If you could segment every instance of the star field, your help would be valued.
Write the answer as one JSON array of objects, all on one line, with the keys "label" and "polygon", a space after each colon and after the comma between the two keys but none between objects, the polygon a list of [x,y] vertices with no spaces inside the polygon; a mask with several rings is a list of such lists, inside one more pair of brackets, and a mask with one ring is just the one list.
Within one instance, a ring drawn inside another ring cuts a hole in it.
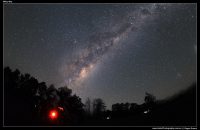
[{"label": "star field", "polygon": [[172,95],[186,88],[192,83],[196,81],[196,56],[197,52],[196,29],[196,4],[150,4],[4,4],[4,11],[4,66],[9,66],[12,68],[17,68],[24,73],[29,73],[35,77],[40,81],[45,81],[48,85],[53,84],[57,87],[68,86],[75,93],[81,97],[83,101],[88,97],[93,98],[102,98],[108,107],[112,104],[118,102],[130,102],[143,103],[145,92],[149,92],[155,95],[158,99],[162,99]]}]

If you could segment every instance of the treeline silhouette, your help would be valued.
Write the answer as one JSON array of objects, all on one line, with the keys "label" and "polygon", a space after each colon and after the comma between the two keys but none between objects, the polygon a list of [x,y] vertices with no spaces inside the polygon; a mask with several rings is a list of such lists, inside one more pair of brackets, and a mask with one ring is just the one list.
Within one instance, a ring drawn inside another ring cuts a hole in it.
[{"label": "treeline silhouette", "polygon": [[[48,88],[44,81],[40,83],[36,79],[30,76],[30,74],[21,74],[19,70],[12,71],[8,66],[4,70],[4,124],[7,125],[78,125],[82,121],[84,109],[83,111],[83,104],[78,96],[72,95],[72,91],[66,87],[61,87],[57,89],[51,84]],[[51,109],[56,109],[58,106],[64,108],[64,112],[60,113],[58,120],[53,120],[49,119],[48,114]]]},{"label": "treeline silhouette", "polygon": [[[47,86],[45,82],[40,82],[29,74],[21,74],[19,70],[12,71],[9,67],[5,67],[4,70],[4,125],[9,126],[34,126],[63,125],[98,126],[102,125],[107,126],[119,126],[123,125],[140,126],[196,126],[196,83],[192,84],[188,89],[181,93],[169,99],[157,101],[155,96],[149,93],[146,93],[143,104],[131,103],[117,103],[112,105],[112,110],[106,110],[106,106],[103,100],[99,98],[91,100],[90,98],[87,98],[85,103],[82,103],[81,98],[76,95],[72,95],[72,90],[67,87],[67,86],[56,88],[55,89],[54,85]],[[58,111],[58,117],[55,121],[49,118],[49,112],[53,109]]]}]

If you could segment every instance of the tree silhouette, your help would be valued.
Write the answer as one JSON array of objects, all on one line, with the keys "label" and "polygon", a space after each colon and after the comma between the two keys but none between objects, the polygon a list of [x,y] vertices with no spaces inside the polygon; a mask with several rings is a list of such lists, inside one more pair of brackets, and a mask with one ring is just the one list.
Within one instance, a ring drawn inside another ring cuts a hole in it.
[{"label": "tree silhouette", "polygon": [[130,107],[130,103],[126,102],[123,106],[123,110],[126,111],[128,111]]},{"label": "tree silhouette", "polygon": [[89,97],[86,99],[85,105],[85,109],[87,116],[90,116],[91,114],[91,101]]},{"label": "tree silhouette", "polygon": [[5,110],[5,125],[52,125],[48,118],[49,111],[52,109],[58,109],[58,107],[64,108],[58,120],[56,125],[73,125],[78,123],[81,121],[83,113],[83,103],[81,102],[81,98],[75,95],[71,95],[72,91],[66,87],[61,87],[57,90],[53,84],[47,87],[45,82],[39,83],[35,78],[30,76],[28,73],[24,74],[20,74],[20,72],[17,68],[14,72],[8,67],[4,67],[4,82],[5,106],[4,104]]},{"label": "tree silhouette", "polygon": [[104,112],[106,107],[104,101],[102,99],[98,98],[96,99],[94,99],[93,102],[93,113],[94,117],[98,118],[102,118],[103,114],[103,112]]},{"label": "tree silhouette", "polygon": [[112,106],[112,111],[121,111],[122,109],[121,105],[118,103],[114,104]]},{"label": "tree silhouette", "polygon": [[145,107],[147,107],[148,109],[152,109],[154,106],[156,102],[156,97],[155,96],[151,94],[146,92],[145,95],[145,99],[144,97],[145,105],[144,103]]},{"label": "tree silhouette", "polygon": [[[165,101],[157,101],[155,96],[149,93],[145,93],[144,103],[139,105],[135,103],[117,103],[112,105],[112,111],[106,110],[105,104],[103,100],[99,98],[93,100],[93,103],[88,97],[85,103],[85,112],[83,107],[84,105],[81,100],[81,98],[76,95],[72,95],[72,90],[66,86],[58,88],[53,85],[47,86],[45,82],[38,83],[38,80],[33,77],[29,74],[21,74],[19,70],[17,69],[13,71],[8,67],[4,67],[4,72],[4,125],[23,125],[30,125],[28,126],[38,125],[103,125],[111,123],[110,125],[178,125],[195,125],[196,107],[196,84],[193,84],[191,88],[184,92],[172,98]],[[53,109],[58,110],[59,117],[56,121],[52,121],[49,117],[49,111]],[[93,115],[92,113],[89,119],[87,114],[91,112],[91,108],[93,105]]]},{"label": "tree silhouette", "polygon": [[146,104],[151,103],[152,103],[156,101],[156,97],[155,96],[151,94],[146,92],[145,94],[145,98],[144,99],[145,103],[148,103]]},{"label": "tree silhouette", "polygon": [[63,123],[68,124],[77,124],[83,117],[83,103],[81,102],[81,98],[77,97],[79,96],[73,95],[73,96],[71,95],[72,91],[71,89],[67,88],[67,86],[63,87],[60,87],[58,90],[58,94],[60,98],[59,105],[60,106],[64,108],[63,118],[66,122]]},{"label": "tree silhouette", "polygon": [[6,123],[12,124],[15,125],[21,125],[21,123],[33,124],[36,121],[31,117],[34,117],[35,111],[34,107],[35,109],[36,98],[34,94],[35,94],[37,87],[37,80],[33,78],[27,79],[26,78],[27,76],[22,75],[18,69],[12,72],[10,68],[8,67],[7,66],[4,70],[4,85],[5,91],[4,89],[5,99],[5,112],[6,118],[5,116]]}]

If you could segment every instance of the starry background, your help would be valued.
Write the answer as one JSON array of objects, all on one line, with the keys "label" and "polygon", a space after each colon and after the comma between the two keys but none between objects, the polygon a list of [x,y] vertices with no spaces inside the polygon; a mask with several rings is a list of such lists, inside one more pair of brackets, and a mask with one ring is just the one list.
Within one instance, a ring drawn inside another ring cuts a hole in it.
[{"label": "starry background", "polygon": [[145,92],[153,93],[157,99],[163,99],[172,95],[186,88],[194,82],[196,82],[196,57],[197,53],[196,28],[196,4],[149,4],[4,4],[4,22],[3,26],[4,38],[3,44],[4,66],[9,66],[13,69],[17,68],[23,73],[28,73],[37,78],[40,82],[44,81],[48,85],[53,84],[57,87],[68,86],[73,92],[81,97],[83,102],[87,97],[94,98],[102,98],[105,102],[108,109],[113,103],[122,102],[128,102],[143,103]]}]

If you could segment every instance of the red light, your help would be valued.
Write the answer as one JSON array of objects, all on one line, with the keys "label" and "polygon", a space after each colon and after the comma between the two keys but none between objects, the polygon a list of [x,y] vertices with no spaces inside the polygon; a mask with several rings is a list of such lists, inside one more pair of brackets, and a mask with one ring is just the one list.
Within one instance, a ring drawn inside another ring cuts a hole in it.
[{"label": "red light", "polygon": [[58,112],[55,110],[51,110],[49,114],[49,117],[52,119],[56,119],[58,116]]}]

